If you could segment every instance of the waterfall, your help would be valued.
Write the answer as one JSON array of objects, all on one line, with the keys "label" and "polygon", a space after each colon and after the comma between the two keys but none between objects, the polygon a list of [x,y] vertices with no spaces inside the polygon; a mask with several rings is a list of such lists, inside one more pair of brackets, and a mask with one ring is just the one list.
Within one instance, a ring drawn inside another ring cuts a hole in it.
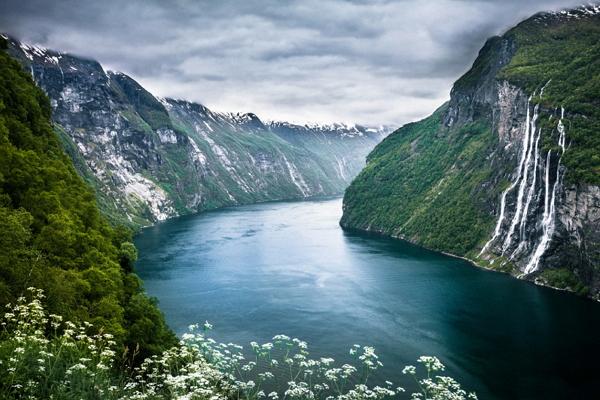
[{"label": "waterfall", "polygon": [[551,83],[552,79],[549,79],[545,85],[541,88],[540,95],[539,94],[540,99],[543,97],[544,91],[549,84]]},{"label": "waterfall", "polygon": [[[527,111],[520,159],[517,169],[517,177],[502,194],[500,204],[500,214],[492,238],[488,241],[480,252],[480,256],[484,253],[502,236],[501,256],[505,254],[513,245],[513,238],[518,231],[518,246],[510,255],[509,259],[528,257],[527,263],[523,271],[526,275],[537,271],[542,257],[548,248],[556,228],[556,213],[557,193],[562,182],[561,167],[562,156],[566,150],[566,130],[563,122],[565,109],[561,107],[560,116],[556,128],[559,134],[558,143],[560,150],[555,175],[551,174],[553,150],[548,151],[545,158],[541,155],[540,142],[542,130],[536,126],[539,115],[539,105],[533,106],[533,115],[530,116],[530,97],[527,103]],[[534,237],[528,234],[528,218],[532,207],[541,207],[541,195],[544,195],[543,208],[543,215],[539,224],[529,229],[534,231]],[[505,223],[506,215],[511,212],[506,209],[507,195],[518,187],[512,218],[509,223]],[[542,193],[538,188],[543,182],[544,188]],[[502,234],[504,227],[506,234]],[[554,182],[550,184],[553,177]]]},{"label": "waterfall", "polygon": [[539,160],[539,150],[538,146],[541,134],[541,128],[540,128],[536,137],[534,146],[535,152],[534,158],[532,183],[529,188],[527,198],[520,222],[519,231],[520,235],[519,236],[520,240],[519,244],[517,248],[511,255],[511,259],[521,251],[525,247],[527,243],[526,236],[526,231],[525,229],[529,210],[532,199],[533,199],[537,182],[537,168]]},{"label": "waterfall", "polygon": [[[544,217],[542,220],[542,237],[524,270],[525,274],[529,274],[536,271],[538,269],[540,260],[548,247],[555,229],[555,206],[556,192],[560,179],[560,158],[559,161],[556,173],[557,178],[553,186],[549,209],[544,211]],[[550,165],[547,165],[547,169],[549,169]]]},{"label": "waterfall", "polygon": [[547,155],[545,173],[545,195],[544,214],[544,218],[546,218],[548,213],[549,199],[549,167],[551,159],[551,151],[548,151]]},{"label": "waterfall", "polygon": [[538,269],[541,258],[547,249],[549,245],[555,230],[556,196],[557,189],[561,181],[560,169],[562,156],[565,151],[565,144],[566,140],[565,129],[562,121],[564,117],[564,108],[561,106],[561,117],[558,122],[557,129],[559,133],[559,138],[558,143],[561,148],[561,152],[556,169],[556,179],[553,186],[550,202],[548,202],[550,159],[550,152],[549,150],[546,165],[546,196],[544,214],[542,221],[542,237],[524,270],[525,274],[530,274]]},{"label": "waterfall", "polygon": [[524,171],[522,175],[522,179],[519,186],[516,207],[516,211],[510,225],[509,230],[502,247],[502,254],[504,254],[510,246],[512,242],[512,237],[517,224],[520,221],[523,208],[524,195],[528,180],[529,169],[531,162],[531,158],[533,146],[533,136],[536,130],[536,123],[538,116],[538,111],[539,105],[534,106],[534,114],[529,124],[527,124],[526,133],[528,146],[526,159],[524,167]]},{"label": "waterfall", "polygon": [[563,125],[562,121],[564,117],[564,107],[561,107],[561,117],[558,123],[557,129],[560,135],[559,138],[559,146],[561,147],[563,154],[565,150],[565,144],[566,140],[564,124]]},{"label": "waterfall", "polygon": [[518,178],[502,193],[501,198],[500,214],[492,237],[484,246],[479,254],[481,256],[497,238],[499,236],[505,215],[506,198],[507,194],[515,188],[521,178],[523,165],[524,165],[529,144],[528,142],[529,136],[530,114],[529,108],[530,96],[527,102],[526,125],[526,131],[523,138],[522,151],[518,169]]}]

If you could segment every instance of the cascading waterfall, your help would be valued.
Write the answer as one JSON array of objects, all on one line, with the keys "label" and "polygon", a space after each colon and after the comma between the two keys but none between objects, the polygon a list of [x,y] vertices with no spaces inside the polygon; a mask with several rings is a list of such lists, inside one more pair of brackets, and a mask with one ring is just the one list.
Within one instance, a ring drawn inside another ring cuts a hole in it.
[{"label": "cascading waterfall", "polygon": [[529,108],[530,96],[527,102],[526,125],[526,131],[523,137],[522,152],[519,164],[517,179],[502,193],[501,200],[500,215],[492,237],[484,246],[479,254],[481,256],[498,237],[501,231],[501,229],[505,216],[506,197],[516,186],[521,178],[523,166],[525,162],[527,152],[529,144],[528,142],[529,138],[530,114]]},{"label": "cascading waterfall", "polygon": [[548,151],[545,166],[545,195],[544,200],[545,198],[544,213],[544,218],[548,217],[547,216],[548,207],[549,203],[549,173],[550,169],[549,168],[551,157],[551,151]]},{"label": "cascading waterfall", "polygon": [[516,226],[521,219],[521,214],[523,210],[524,195],[528,180],[528,175],[531,163],[531,158],[534,142],[533,137],[536,131],[536,124],[538,116],[539,105],[534,106],[534,113],[532,118],[526,129],[527,141],[528,145],[527,154],[521,181],[519,187],[516,206],[516,212],[511,222],[510,227],[502,248],[502,254],[504,254],[510,246],[512,242],[512,239]]},{"label": "cascading waterfall", "polygon": [[[561,115],[557,125],[557,130],[559,134],[558,144],[561,148],[553,184],[551,184],[551,172],[552,150],[548,151],[544,160],[540,153],[539,145],[542,134],[541,128],[537,128],[537,121],[539,116],[538,105],[533,107],[533,114],[530,118],[530,97],[527,103],[527,111],[520,159],[517,171],[517,177],[506,190],[502,193],[500,205],[500,214],[492,237],[481,250],[480,255],[486,252],[493,244],[502,239],[500,250],[503,256],[514,244],[514,236],[518,237],[518,244],[515,250],[509,255],[511,260],[522,255],[530,247],[528,243],[536,243],[523,272],[529,274],[538,270],[541,258],[548,248],[555,230],[556,203],[557,192],[562,181],[561,170],[561,160],[566,148],[566,134],[563,122],[565,109],[561,107]],[[533,204],[539,204],[542,195],[536,187],[543,181],[544,186],[543,194],[544,198],[543,205],[544,209],[540,227],[535,227],[533,232],[541,232],[539,239],[528,237],[528,218]],[[507,197],[517,186],[516,201],[510,224],[505,223],[506,215],[511,211],[506,210]],[[506,235],[501,239],[503,228],[506,229]]]},{"label": "cascading waterfall", "polygon": [[564,125],[562,121],[564,118],[564,107],[561,107],[561,117],[558,123],[557,129],[560,135],[559,138],[559,146],[561,147],[563,154],[565,150],[566,138],[565,129]]},{"label": "cascading waterfall", "polygon": [[[542,220],[542,237],[524,270],[525,274],[529,274],[538,270],[541,258],[547,249],[555,230],[556,196],[557,189],[560,183],[562,178],[560,174],[561,166],[561,160],[565,150],[566,137],[565,130],[562,120],[564,119],[564,108],[561,107],[561,117],[558,122],[557,129],[559,133],[559,139],[558,143],[561,148],[561,152],[556,169],[556,178],[552,190],[551,198],[548,207],[548,200],[545,201],[544,217]],[[546,165],[546,176],[549,177],[550,161],[550,155]],[[546,183],[546,193],[548,193],[549,180],[547,178]]]},{"label": "cascading waterfall", "polygon": [[511,255],[510,259],[512,259],[524,249],[527,244],[526,235],[526,226],[527,218],[531,202],[534,196],[537,179],[537,168],[539,160],[539,150],[538,146],[541,134],[541,129],[538,129],[538,133],[536,137],[534,146],[535,152],[534,158],[532,184],[530,185],[524,209],[522,215],[519,227],[519,236],[520,240],[519,244],[517,248]]}]

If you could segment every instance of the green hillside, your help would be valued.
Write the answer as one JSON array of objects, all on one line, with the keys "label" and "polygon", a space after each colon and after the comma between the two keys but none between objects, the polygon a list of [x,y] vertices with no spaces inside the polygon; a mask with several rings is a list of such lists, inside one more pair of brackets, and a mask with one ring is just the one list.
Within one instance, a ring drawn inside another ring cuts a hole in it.
[{"label": "green hillside", "polygon": [[76,321],[89,321],[99,328],[114,334],[119,344],[132,350],[139,346],[139,352],[146,355],[157,352],[174,342],[174,336],[168,329],[158,308],[143,292],[140,282],[132,270],[137,254],[131,242],[131,234],[127,229],[110,226],[98,210],[94,194],[75,171],[70,159],[64,152],[50,121],[51,109],[47,98],[22,69],[21,65],[9,57],[4,51],[0,51],[0,250],[0,304],[13,303],[32,286],[45,290],[49,311]]}]

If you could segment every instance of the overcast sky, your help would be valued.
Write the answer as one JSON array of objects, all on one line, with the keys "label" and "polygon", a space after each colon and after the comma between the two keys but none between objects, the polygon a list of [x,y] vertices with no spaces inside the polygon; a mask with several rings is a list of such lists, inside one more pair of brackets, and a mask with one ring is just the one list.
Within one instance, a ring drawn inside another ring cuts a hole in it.
[{"label": "overcast sky", "polygon": [[257,0],[171,1],[70,0],[1,0],[0,5],[0,30],[32,43],[97,59],[108,69],[120,71],[130,75],[155,95],[181,98],[198,102],[218,111],[254,112],[264,119],[274,119],[298,122],[339,122],[398,125],[426,116],[447,99],[453,81],[468,69],[486,38],[498,34],[537,11],[557,9],[580,4],[582,1],[554,0],[443,1],[403,0],[344,1],[340,0],[262,1]]}]

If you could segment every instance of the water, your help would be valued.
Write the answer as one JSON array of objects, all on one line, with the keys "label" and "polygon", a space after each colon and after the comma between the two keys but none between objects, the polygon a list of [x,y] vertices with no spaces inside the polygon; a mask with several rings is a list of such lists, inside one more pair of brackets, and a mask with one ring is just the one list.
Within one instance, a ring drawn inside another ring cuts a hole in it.
[{"label": "water", "polygon": [[144,230],[135,240],[141,254],[137,267],[149,293],[158,298],[170,326],[180,335],[190,323],[209,321],[215,325],[212,335],[216,340],[247,345],[250,341],[267,342],[276,334],[282,333],[308,341],[312,356],[331,356],[338,361],[346,361],[348,348],[354,343],[374,345],[385,366],[383,373],[397,384],[408,385],[401,373],[402,366],[414,362],[419,355],[437,355],[448,367],[447,372],[467,388],[478,392],[480,399],[597,399],[600,388],[600,304],[568,294],[540,287],[497,273],[480,270],[461,260],[434,253],[400,241],[343,232],[337,224],[341,214],[341,199],[316,201],[269,203],[228,209],[175,219]]}]

